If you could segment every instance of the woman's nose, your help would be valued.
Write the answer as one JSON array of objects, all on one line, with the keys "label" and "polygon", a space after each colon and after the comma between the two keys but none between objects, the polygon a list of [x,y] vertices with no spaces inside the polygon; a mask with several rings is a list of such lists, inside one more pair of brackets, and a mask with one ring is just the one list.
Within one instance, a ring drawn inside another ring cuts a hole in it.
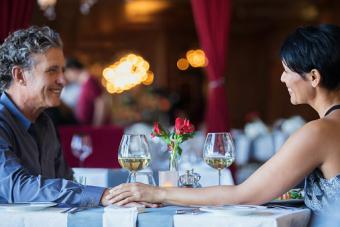
[{"label": "woman's nose", "polygon": [[280,79],[282,83],[285,83],[285,79],[284,81],[285,77],[285,73],[284,71],[281,75],[281,78]]}]

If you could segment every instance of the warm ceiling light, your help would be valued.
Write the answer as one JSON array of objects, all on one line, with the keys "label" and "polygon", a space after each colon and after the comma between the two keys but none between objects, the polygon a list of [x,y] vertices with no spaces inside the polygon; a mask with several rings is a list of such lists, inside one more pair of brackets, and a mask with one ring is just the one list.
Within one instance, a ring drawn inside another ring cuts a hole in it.
[{"label": "warm ceiling light", "polygon": [[147,77],[142,83],[145,85],[151,85],[152,84],[154,80],[154,76],[153,72],[149,71],[147,73]]},{"label": "warm ceiling light", "polygon": [[127,17],[130,21],[137,22],[147,22],[151,20],[152,19],[152,15],[169,7],[169,2],[165,0],[156,0],[158,1],[150,0],[130,0],[126,2],[125,8],[125,12]]},{"label": "warm ceiling light", "polygon": [[139,84],[143,83],[147,86],[153,82],[153,77],[154,77],[152,72],[147,70],[150,68],[149,63],[140,56],[134,54],[130,54],[123,57],[118,61],[103,70],[102,74],[107,83],[105,88],[111,93],[120,93],[126,90],[128,90]]},{"label": "warm ceiling light", "polygon": [[186,57],[189,63],[192,67],[205,67],[207,64],[207,60],[204,51],[200,49],[196,49],[198,50],[190,50],[186,53]]},{"label": "warm ceiling light", "polygon": [[[55,11],[55,6],[57,2],[57,0],[37,0],[37,2],[41,9],[42,10],[44,11],[44,15],[50,20],[54,20],[56,16]],[[89,13],[90,12],[90,8],[98,1],[96,0],[81,0],[80,5],[80,9],[81,13],[85,15]]]},{"label": "warm ceiling light", "polygon": [[188,60],[184,58],[180,58],[177,62],[177,66],[179,70],[184,70],[188,69],[189,65]]}]

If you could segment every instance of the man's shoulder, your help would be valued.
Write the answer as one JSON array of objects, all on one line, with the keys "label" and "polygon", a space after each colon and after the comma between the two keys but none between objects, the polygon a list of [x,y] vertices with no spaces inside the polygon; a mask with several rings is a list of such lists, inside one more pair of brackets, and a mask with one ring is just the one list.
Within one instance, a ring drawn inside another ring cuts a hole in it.
[{"label": "man's shoulder", "polygon": [[14,118],[13,117],[10,113],[8,109],[1,103],[0,104],[0,124],[4,124],[2,123],[10,121]]},{"label": "man's shoulder", "polygon": [[16,123],[14,117],[15,116],[12,116],[9,110],[1,103],[0,104],[0,139],[5,139],[7,142],[7,139],[13,136],[13,126],[17,124]]}]

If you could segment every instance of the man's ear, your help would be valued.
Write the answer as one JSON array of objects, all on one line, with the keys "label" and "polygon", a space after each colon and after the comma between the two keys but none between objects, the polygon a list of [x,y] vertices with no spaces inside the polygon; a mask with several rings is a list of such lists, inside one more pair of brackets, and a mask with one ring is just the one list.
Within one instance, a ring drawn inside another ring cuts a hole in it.
[{"label": "man's ear", "polygon": [[316,69],[312,69],[310,73],[308,75],[308,79],[311,83],[312,87],[316,88],[316,87],[320,85],[321,81],[321,77],[320,72]]},{"label": "man's ear", "polygon": [[14,66],[12,69],[12,73],[13,81],[18,84],[21,85],[26,85],[26,78],[24,72],[24,71],[21,67],[17,66]]}]

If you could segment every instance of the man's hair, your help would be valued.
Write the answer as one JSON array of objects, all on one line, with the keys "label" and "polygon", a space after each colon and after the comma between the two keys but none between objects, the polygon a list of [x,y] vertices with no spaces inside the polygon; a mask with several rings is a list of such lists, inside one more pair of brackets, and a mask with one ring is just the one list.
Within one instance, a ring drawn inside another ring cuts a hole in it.
[{"label": "man's hair", "polygon": [[286,39],[281,48],[280,55],[281,59],[288,68],[294,72],[298,73],[302,78],[313,69],[317,69],[320,73],[321,77],[321,85],[330,90],[340,89],[340,26],[323,24],[319,26],[307,26],[298,28],[297,30]]},{"label": "man's hair", "polygon": [[72,57],[68,58],[67,57],[65,65],[65,69],[73,69],[80,70],[84,69],[84,65],[77,59]]},{"label": "man's hair", "polygon": [[12,69],[14,66],[18,66],[26,70],[30,70],[33,67],[32,54],[39,54],[46,53],[48,49],[53,48],[62,48],[63,44],[58,33],[46,26],[42,27],[32,26],[30,28],[18,30],[8,36],[0,47],[0,90],[3,91],[8,88],[12,80]]}]

